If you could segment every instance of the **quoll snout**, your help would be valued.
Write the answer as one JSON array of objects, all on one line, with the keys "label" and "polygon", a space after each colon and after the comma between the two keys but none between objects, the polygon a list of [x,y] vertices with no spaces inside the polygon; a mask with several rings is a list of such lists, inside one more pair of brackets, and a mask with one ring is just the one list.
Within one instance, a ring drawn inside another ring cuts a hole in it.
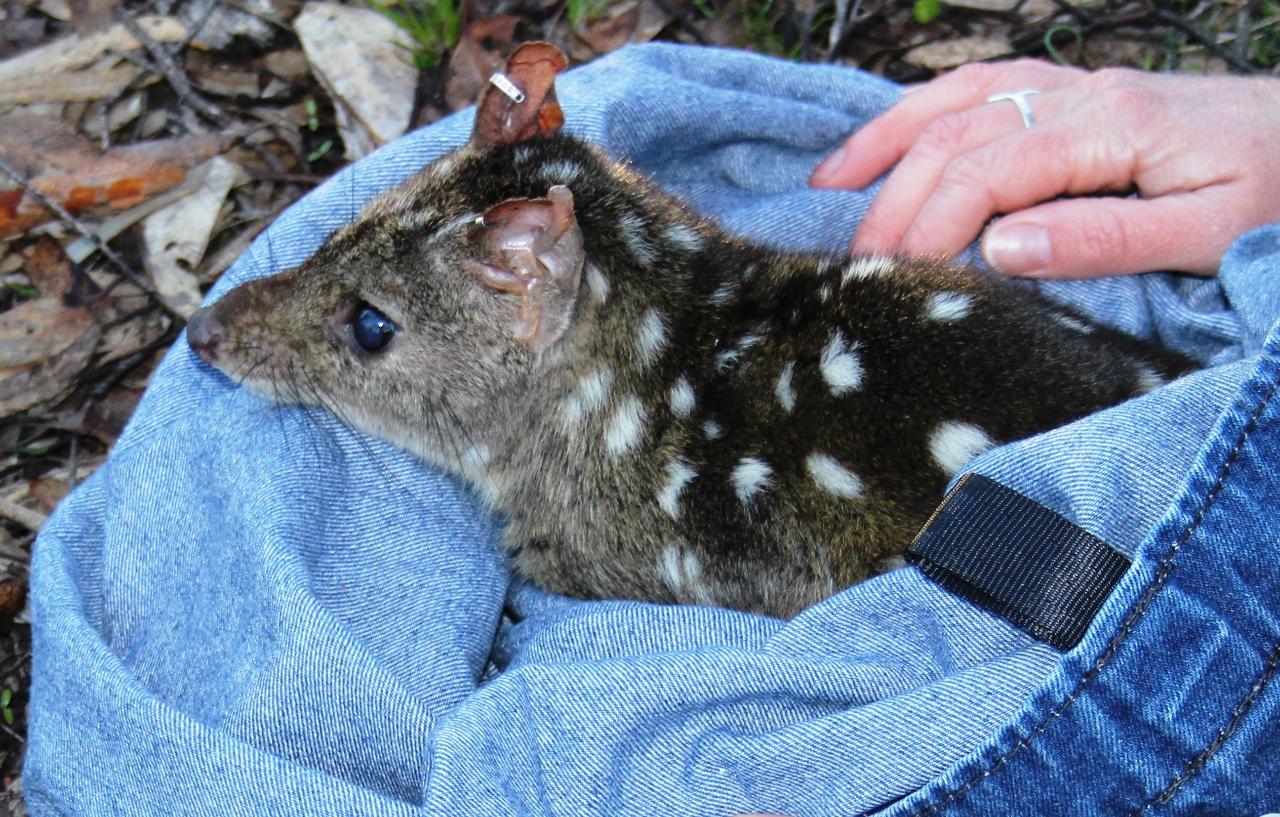
[{"label": "quoll snout", "polygon": [[187,340],[190,347],[202,360],[211,364],[216,364],[218,357],[218,346],[226,335],[225,326],[217,317],[212,307],[204,307],[192,315],[187,325]]}]

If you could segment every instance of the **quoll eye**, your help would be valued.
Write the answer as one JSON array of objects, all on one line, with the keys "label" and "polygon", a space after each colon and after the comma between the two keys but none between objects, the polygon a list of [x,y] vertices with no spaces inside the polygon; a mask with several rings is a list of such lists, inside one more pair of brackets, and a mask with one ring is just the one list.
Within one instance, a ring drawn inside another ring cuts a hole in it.
[{"label": "quoll eye", "polygon": [[386,347],[396,332],[396,326],[394,322],[375,308],[367,304],[360,304],[356,308],[350,324],[352,337],[355,343],[361,350],[371,353],[380,351]]}]

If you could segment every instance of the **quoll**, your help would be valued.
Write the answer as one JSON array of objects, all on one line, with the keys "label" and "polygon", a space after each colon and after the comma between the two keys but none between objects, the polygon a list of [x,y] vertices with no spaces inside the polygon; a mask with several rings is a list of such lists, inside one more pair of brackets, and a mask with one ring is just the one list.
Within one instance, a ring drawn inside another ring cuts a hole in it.
[{"label": "quoll", "polygon": [[467,480],[508,520],[503,539],[515,570],[542,587],[571,596],[711,604],[787,617],[874,572],[906,548],[954,474],[978,453],[1144,393],[1191,368],[1184,358],[1099,326],[1008,281],[934,260],[784,254],[730,236],[601,151],[562,131],[553,78],[567,63],[555,47],[536,42],[519,47],[505,67],[506,90],[491,85],[481,97],[471,141],[373,202],[301,266],[236,288],[192,318],[187,339],[199,357],[276,401],[319,405]]}]

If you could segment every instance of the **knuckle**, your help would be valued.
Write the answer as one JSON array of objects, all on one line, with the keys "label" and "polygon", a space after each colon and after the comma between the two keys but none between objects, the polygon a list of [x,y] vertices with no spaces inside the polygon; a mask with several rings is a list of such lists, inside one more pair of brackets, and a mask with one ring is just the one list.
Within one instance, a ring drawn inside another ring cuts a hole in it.
[{"label": "knuckle", "polygon": [[963,65],[953,70],[949,75],[956,83],[973,92],[984,92],[996,79],[999,69],[997,65],[989,63],[976,62]]},{"label": "knuckle", "polygon": [[955,158],[947,165],[939,182],[939,191],[969,191],[985,189],[985,180],[990,177],[990,173],[983,162],[971,154],[965,154]]},{"label": "knuckle", "polygon": [[961,113],[950,113],[933,120],[922,131],[915,147],[925,155],[938,157],[954,155],[966,142],[971,130],[969,118]]},{"label": "knuckle", "polygon": [[1095,208],[1088,219],[1084,222],[1076,238],[1078,246],[1078,253],[1082,260],[1092,263],[1106,261],[1115,262],[1129,257],[1130,243],[1128,229],[1119,215],[1107,208]]}]

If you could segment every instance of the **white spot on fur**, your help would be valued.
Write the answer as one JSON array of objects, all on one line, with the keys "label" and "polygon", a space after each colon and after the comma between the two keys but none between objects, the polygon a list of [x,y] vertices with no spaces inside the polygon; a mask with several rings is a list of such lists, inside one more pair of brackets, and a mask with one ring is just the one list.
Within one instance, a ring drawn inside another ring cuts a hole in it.
[{"label": "white spot on fur", "polygon": [[437,238],[449,235],[455,232],[470,228],[481,214],[477,212],[470,212],[459,216],[446,222],[437,228],[432,238]]},{"label": "white spot on fur", "polygon": [[670,389],[669,402],[672,412],[676,417],[687,418],[691,414],[695,406],[695,392],[687,379],[682,375]]},{"label": "white spot on fur", "polygon": [[871,255],[855,259],[847,266],[842,274],[841,281],[842,286],[846,285],[852,280],[861,280],[876,277],[892,270],[896,262],[892,257]]},{"label": "white spot on fur", "polygon": [[450,153],[442,157],[432,164],[432,168],[437,176],[445,176],[450,174],[453,170],[456,164],[456,154]]},{"label": "white spot on fur", "polygon": [[791,361],[784,367],[776,383],[775,392],[779,402],[786,413],[791,413],[794,409],[796,401],[792,380],[794,372],[795,362]]},{"label": "white spot on fur", "polygon": [[608,422],[605,433],[605,447],[609,456],[615,457],[633,449],[638,445],[643,435],[646,412],[643,404],[636,395],[631,394],[622,400]]},{"label": "white spot on fur", "polygon": [[715,290],[709,298],[710,303],[717,305],[729,300],[733,295],[733,286],[729,283],[725,283]]},{"label": "white spot on fur", "polygon": [[1139,364],[1137,374],[1137,387],[1141,393],[1145,394],[1153,391],[1165,385],[1168,381],[1164,377],[1151,366],[1143,364]]},{"label": "white spot on fur", "polygon": [[703,430],[705,435],[708,440],[715,440],[722,436],[723,430],[719,423],[714,420],[709,419],[703,422]]},{"label": "white spot on fur", "polygon": [[703,236],[695,229],[687,225],[676,223],[667,228],[665,234],[666,240],[677,248],[691,253],[699,251],[704,243]]},{"label": "white spot on fur", "polygon": [[993,447],[995,443],[982,428],[972,424],[958,421],[947,421],[938,425],[930,435],[928,444],[932,457],[944,473],[951,476],[958,472],[975,457]]},{"label": "white spot on fur", "polygon": [[[406,226],[412,229],[422,229],[438,219],[440,215],[439,211],[429,208],[416,207],[411,200],[406,202],[397,202],[397,207],[402,208],[398,214],[403,220]],[[474,223],[474,214],[470,214],[469,220]]]},{"label": "white spot on fur", "polygon": [[525,163],[531,158],[533,151],[531,147],[524,145],[516,148],[513,154],[516,163]]},{"label": "white spot on fur", "polygon": [[1094,327],[1067,313],[1054,313],[1053,318],[1059,324],[1082,334],[1089,334],[1094,331]]},{"label": "white spot on fur", "polygon": [[709,605],[714,604],[714,598],[703,578],[701,565],[696,555],[686,550],[681,556],[681,548],[679,544],[672,543],[665,546],[658,568],[659,574],[678,599],[685,597],[692,598],[696,603]]},{"label": "white spot on fur", "polygon": [[824,303],[828,302],[833,294],[834,291],[831,285],[826,284],[819,288],[819,298]]},{"label": "white spot on fur", "polygon": [[962,319],[970,314],[974,298],[971,294],[947,291],[931,293],[927,298],[925,304],[925,313],[928,318],[938,321],[956,321]]},{"label": "white spot on fur", "polygon": [[642,366],[647,366],[653,363],[665,348],[667,340],[667,330],[662,312],[655,308],[650,308],[644,315],[635,339],[635,349]]},{"label": "white spot on fur", "polygon": [[715,355],[713,359],[715,368],[719,372],[724,372],[736,365],[741,356],[741,351],[736,347],[732,347]]},{"label": "white spot on fur", "polygon": [[600,304],[606,303],[610,292],[610,283],[598,266],[593,263],[588,263],[585,268],[588,287],[595,300]]},{"label": "white spot on fur", "polygon": [[844,498],[857,498],[863,495],[863,485],[861,479],[854,473],[843,466],[835,459],[828,455],[815,452],[808,456],[805,461],[807,471],[818,487],[836,496]]},{"label": "white spot on fur", "polygon": [[863,369],[859,358],[856,353],[857,343],[847,344],[841,331],[837,329],[833,333],[820,358],[820,370],[824,379],[828,384],[833,395],[839,396],[859,387],[862,381]]},{"label": "white spot on fur", "polygon": [[756,457],[746,457],[741,459],[731,474],[731,481],[739,501],[744,505],[749,505],[754,497],[761,491],[770,486],[773,469],[766,463]]},{"label": "white spot on fur", "polygon": [[583,377],[574,392],[563,400],[561,416],[561,427],[567,433],[571,432],[585,417],[605,404],[613,379],[613,373],[611,367],[605,366],[592,371]]},{"label": "white spot on fur", "polygon": [[665,512],[673,519],[679,519],[679,496],[687,484],[696,477],[697,473],[693,467],[680,460],[676,459],[668,463],[666,467],[666,480],[657,494],[657,500],[660,507]]},{"label": "white spot on fur", "polygon": [[743,281],[749,281],[754,276],[759,266],[754,262],[746,265],[742,270],[740,276]]},{"label": "white spot on fur", "polygon": [[660,574],[669,588],[678,596],[684,591],[684,578],[679,550],[675,544],[668,544],[664,550],[659,566]]},{"label": "white spot on fur", "polygon": [[702,567],[696,555],[689,551],[685,551],[682,561],[683,573],[690,595],[697,604],[710,605],[715,603],[713,595],[704,580],[702,573]]},{"label": "white spot on fur", "polygon": [[537,171],[539,176],[548,181],[567,184],[578,178],[584,172],[580,164],[567,160],[553,160],[545,163]]},{"label": "white spot on fur", "polygon": [[653,263],[657,257],[657,251],[647,237],[648,225],[640,215],[633,213],[627,213],[619,218],[618,226],[624,240],[637,260],[646,266]]}]

